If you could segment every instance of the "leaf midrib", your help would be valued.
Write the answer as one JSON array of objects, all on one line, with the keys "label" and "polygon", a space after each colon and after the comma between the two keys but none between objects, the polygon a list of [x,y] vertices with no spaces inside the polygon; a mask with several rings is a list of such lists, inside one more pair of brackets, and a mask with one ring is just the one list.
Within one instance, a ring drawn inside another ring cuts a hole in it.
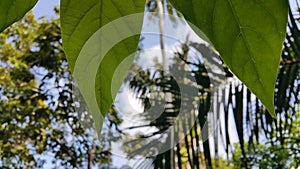
[{"label": "leaf midrib", "polygon": [[[238,17],[231,1],[232,0],[227,0],[228,4],[230,5],[231,11],[234,16],[235,19],[234,20],[238,26],[239,28],[240,33],[242,36],[243,41],[249,53],[250,58],[251,58],[250,60],[254,66],[255,68],[255,73],[256,73],[258,77],[257,81],[258,80],[263,89],[265,89],[265,87],[262,82],[260,76],[259,72],[257,71],[257,67],[255,63],[255,60],[251,51],[248,43],[246,39],[245,34],[243,30],[243,28],[240,22],[239,17]],[[244,70],[243,68],[242,76],[244,76]]]}]

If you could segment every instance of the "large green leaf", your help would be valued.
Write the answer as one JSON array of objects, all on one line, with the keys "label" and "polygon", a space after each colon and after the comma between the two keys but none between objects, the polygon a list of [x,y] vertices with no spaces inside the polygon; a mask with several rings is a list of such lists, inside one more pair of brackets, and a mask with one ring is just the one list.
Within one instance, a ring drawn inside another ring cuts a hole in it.
[{"label": "large green leaf", "polygon": [[182,12],[186,19],[203,31],[211,41],[220,54],[225,63],[232,71],[262,102],[273,116],[275,116],[274,103],[274,97],[275,81],[276,81],[283,41],[284,41],[287,20],[288,0],[185,0],[170,0],[177,9]]},{"label": "large green leaf", "polygon": [[0,32],[1,32],[6,28],[15,22],[19,20],[31,9],[32,9],[35,4],[36,4],[37,0],[1,0],[0,3]]},{"label": "large green leaf", "polygon": [[[78,0],[61,0],[61,20],[62,36],[64,48],[70,67],[73,71],[73,75],[86,102],[88,108],[92,115],[97,129],[99,133],[102,126],[103,117],[109,110],[117,91],[111,88],[118,90],[131,64],[122,64],[122,73],[117,73],[117,76],[113,77],[113,74],[119,66],[120,63],[125,59],[126,63],[133,61],[132,53],[136,51],[143,20],[143,14],[145,3],[141,0],[130,0],[126,1],[114,0],[90,0],[86,1]],[[139,15],[131,17],[127,15],[139,13]],[[118,80],[112,85],[113,78]]]}]

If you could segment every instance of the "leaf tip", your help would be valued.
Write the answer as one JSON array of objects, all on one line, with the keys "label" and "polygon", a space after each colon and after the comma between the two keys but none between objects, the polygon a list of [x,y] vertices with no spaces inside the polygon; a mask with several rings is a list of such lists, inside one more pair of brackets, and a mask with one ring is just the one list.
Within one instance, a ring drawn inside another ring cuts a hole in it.
[{"label": "leaf tip", "polygon": [[269,107],[265,106],[267,110],[267,112],[273,117],[271,118],[277,119],[277,118],[274,105],[270,106],[267,106]]}]

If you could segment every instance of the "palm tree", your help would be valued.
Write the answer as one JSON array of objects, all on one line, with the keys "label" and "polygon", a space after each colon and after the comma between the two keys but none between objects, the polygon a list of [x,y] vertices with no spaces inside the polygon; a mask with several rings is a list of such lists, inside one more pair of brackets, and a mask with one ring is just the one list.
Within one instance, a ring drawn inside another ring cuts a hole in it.
[{"label": "palm tree", "polygon": [[[141,116],[150,121],[147,125],[131,127],[156,127],[153,133],[139,134],[135,139],[127,140],[126,144],[136,148],[127,151],[129,157],[141,155],[148,156],[151,162],[139,163],[139,167],[172,168],[176,167],[180,169],[191,168],[251,168],[255,167],[266,168],[287,168],[300,166],[300,136],[299,132],[300,116],[300,89],[299,85],[300,79],[300,55],[299,51],[300,45],[300,35],[298,14],[290,9],[287,33],[275,91],[275,100],[277,119],[272,118],[256,97],[224,67],[224,71],[218,73],[226,76],[226,84],[219,82],[218,90],[214,90],[207,73],[208,71],[201,59],[192,62],[187,59],[190,50],[200,51],[200,55],[204,55],[209,51],[211,56],[215,54],[206,47],[189,41],[182,43],[179,50],[174,52],[174,57],[182,60],[174,62],[170,69],[182,70],[188,80],[195,78],[197,83],[199,107],[180,110],[183,104],[193,102],[196,97],[182,97],[179,88],[178,81],[184,80],[165,76],[158,63],[156,71],[144,70],[139,67],[134,71],[140,72],[127,83],[144,105],[144,112]],[[144,143],[147,149],[137,146],[140,138],[150,138],[156,136],[162,136],[175,122],[181,110],[187,120],[183,120],[182,124],[174,127],[175,135],[169,135],[164,142],[155,141]],[[172,101],[167,103],[166,109],[158,115],[153,112],[149,111],[150,107],[162,104],[164,100],[158,99],[162,92],[168,92],[172,94]],[[162,153],[155,156],[149,156],[149,148],[158,145],[169,145],[176,140],[181,140],[175,146]],[[154,1],[149,1],[149,6],[155,9]],[[209,64],[221,64],[211,59]],[[186,65],[192,67],[191,71],[185,69]],[[181,101],[185,98],[189,98],[191,100]],[[181,138],[182,133],[188,133]],[[156,86],[155,92],[152,87]],[[153,97],[148,97],[150,93]]]}]

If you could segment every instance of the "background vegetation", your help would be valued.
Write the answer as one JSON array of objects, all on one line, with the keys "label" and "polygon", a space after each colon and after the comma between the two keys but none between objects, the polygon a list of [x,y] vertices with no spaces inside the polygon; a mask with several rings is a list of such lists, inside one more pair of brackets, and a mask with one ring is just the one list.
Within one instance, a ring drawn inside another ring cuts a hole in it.
[{"label": "background vegetation", "polygon": [[[91,168],[96,166],[100,168],[113,168],[114,163],[110,149],[111,144],[109,140],[104,140],[100,143],[96,140],[95,132],[92,125],[83,127],[78,116],[79,112],[75,112],[72,89],[73,81],[62,48],[59,20],[35,20],[33,14],[29,13],[21,21],[6,29],[0,36],[0,155],[0,168]],[[266,111],[261,104],[244,85],[236,80],[231,81],[222,89],[217,92],[228,101],[223,104],[218,103],[218,99],[211,102],[210,83],[207,79],[207,75],[202,73],[208,72],[200,62],[188,63],[194,67],[192,74],[196,79],[199,86],[200,107],[196,122],[185,139],[174,148],[153,158],[138,161],[134,168],[162,168],[166,169],[176,167],[181,169],[196,168],[291,168],[300,166],[300,128],[299,86],[300,64],[299,13],[293,13],[290,9],[287,33],[281,58],[280,69],[276,84],[275,101],[277,119],[273,119]],[[137,67],[140,74],[127,82],[141,100],[146,111],[149,98],[141,98],[140,91],[149,92],[149,88],[154,84],[171,93],[174,98],[178,98],[178,86],[174,84],[174,79],[165,80],[162,76],[163,72],[157,72],[158,76],[154,76],[149,72],[144,72]],[[180,100],[173,99],[168,109],[160,116],[149,124],[157,128],[158,132],[151,134],[159,135],[169,127],[176,116]],[[223,127],[218,127],[213,137],[201,143],[205,120],[215,124],[209,117],[215,117],[212,119],[222,121]],[[111,108],[108,114],[109,131],[123,135],[118,128],[122,121],[115,110]],[[126,140],[123,147],[130,158],[141,155],[148,155],[143,151],[139,151],[138,145],[132,144],[134,140]],[[184,61],[188,49],[193,47],[183,43],[184,50],[173,53]],[[210,104],[221,105],[218,109],[223,111],[225,115],[219,115],[220,111],[208,112]],[[230,138],[232,132],[237,134],[237,143]],[[184,69],[180,62],[173,67]],[[234,79],[228,70],[225,77]],[[145,112],[144,116],[151,119],[150,115]],[[230,124],[234,124],[234,128],[230,128]],[[138,135],[137,137],[144,137],[147,135]]]}]

